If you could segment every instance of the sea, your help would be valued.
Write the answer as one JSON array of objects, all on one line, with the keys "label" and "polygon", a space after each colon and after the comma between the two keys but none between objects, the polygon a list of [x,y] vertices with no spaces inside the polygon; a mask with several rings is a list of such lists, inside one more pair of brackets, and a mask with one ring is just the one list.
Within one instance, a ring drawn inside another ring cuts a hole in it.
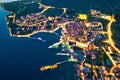
[{"label": "sea", "polygon": [[[27,38],[22,38],[14,37],[10,36],[7,24],[6,23],[5,16],[11,13],[6,11],[1,7],[0,8],[0,80],[72,80],[74,69],[73,64],[69,63],[63,64],[60,65],[58,69],[41,72],[39,69],[40,69],[40,67],[47,65],[49,65],[62,61],[66,60],[68,58],[61,56],[56,56],[56,52],[57,53],[61,50],[59,49],[48,49],[48,45],[49,46],[53,44],[58,41],[59,41],[59,36],[54,35],[56,34],[44,33],[39,33],[32,36],[36,37],[40,37],[47,41],[45,42],[34,40]],[[60,32],[58,29],[58,33]]]},{"label": "sea", "polygon": [[10,2],[19,1],[21,0],[0,0],[0,3],[6,2]]},{"label": "sea", "polygon": [[[74,79],[74,75],[75,69],[73,66],[75,64],[71,63],[60,64],[58,68],[54,70],[44,71],[42,72],[39,70],[42,66],[54,64],[54,63],[66,60],[68,58],[61,56],[56,56],[56,52],[57,53],[61,50],[59,49],[48,49],[48,45],[49,46],[59,41],[59,36],[54,35],[56,34],[44,33],[38,33],[32,36],[36,37],[40,37],[47,41],[45,42],[40,41],[29,39],[31,38],[21,38],[10,36],[7,24],[6,23],[5,16],[11,13],[6,11],[1,7],[0,8],[0,80],[77,80],[79,79]],[[101,5],[97,5],[100,3],[99,0],[96,0],[94,1],[95,5],[93,4],[92,0],[91,0],[88,2],[87,2],[84,0],[79,0],[79,2],[79,3],[75,0],[65,0],[61,0],[62,3],[56,4],[60,7],[62,6],[66,7],[70,7],[75,6],[75,8],[77,8],[81,10],[81,12],[89,12],[88,10],[93,8],[94,9],[100,10],[104,12],[107,10],[108,12],[112,13],[112,8],[113,6],[106,5],[108,1],[106,0],[103,1],[103,5],[101,1]],[[54,7],[55,5],[58,0],[50,0],[52,1],[46,0],[42,0],[44,4],[45,3],[49,5],[52,4],[53,4]],[[108,3],[112,2],[110,3],[115,2],[112,0]],[[83,5],[84,4],[90,4],[87,6]],[[60,32],[58,29],[57,33],[60,34]],[[68,1],[72,1],[72,3],[70,6],[70,2]],[[4,0],[0,0],[1,2],[3,1],[7,2]],[[79,4],[80,3],[82,3],[83,1],[83,4]],[[66,5],[67,2],[68,3],[67,6]],[[10,0],[6,0],[9,1],[11,1]],[[12,1],[14,0],[11,0]],[[104,7],[105,6],[107,7]]]}]

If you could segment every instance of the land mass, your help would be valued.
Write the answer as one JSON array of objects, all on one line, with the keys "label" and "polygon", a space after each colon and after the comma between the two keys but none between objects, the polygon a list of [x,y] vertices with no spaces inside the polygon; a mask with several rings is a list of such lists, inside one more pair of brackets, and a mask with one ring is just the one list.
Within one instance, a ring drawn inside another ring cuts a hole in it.
[{"label": "land mass", "polygon": [[[94,76],[92,77],[91,78],[92,80],[97,79],[101,79],[106,80],[113,79],[111,78],[118,80],[120,77],[119,73],[120,67],[117,65],[120,65],[120,51],[118,47],[117,48],[113,37],[112,26],[112,23],[118,23],[116,19],[115,18],[115,14],[109,14],[109,15],[100,11],[94,9],[90,9],[88,12],[84,13],[77,9],[73,8],[60,7],[56,7],[48,5],[44,5],[43,3],[36,0],[30,2],[30,0],[26,0],[24,1],[20,1],[9,3],[2,3],[1,6],[8,11],[12,11],[12,14],[8,15],[7,18],[7,24],[9,27],[10,35],[13,36],[20,37],[24,37],[45,41],[40,38],[32,38],[31,36],[36,33],[41,32],[53,33],[60,28],[62,29],[60,38],[59,42],[55,43],[47,48],[57,48],[61,43],[63,47],[62,52],[64,53],[60,53],[57,55],[65,55],[70,56],[70,59],[54,64],[55,65],[44,66],[40,68],[41,71],[58,68],[58,65],[68,62],[72,62],[77,63],[77,74],[82,80],[86,80],[86,78],[90,78],[89,76]],[[74,47],[79,47],[81,53],[75,53]],[[90,71],[83,72],[85,67],[89,67]],[[108,60],[110,64],[106,63],[106,59]],[[113,24],[113,25],[117,25],[115,24]],[[80,57],[83,56],[83,58]]]}]

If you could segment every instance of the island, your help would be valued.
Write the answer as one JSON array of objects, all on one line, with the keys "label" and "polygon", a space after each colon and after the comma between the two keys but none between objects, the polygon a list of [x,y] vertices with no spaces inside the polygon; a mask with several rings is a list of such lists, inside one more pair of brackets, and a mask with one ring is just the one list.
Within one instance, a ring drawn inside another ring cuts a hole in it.
[{"label": "island", "polygon": [[[63,64],[69,62],[74,63],[76,68],[77,68],[76,73],[80,80],[85,80],[89,79],[94,80],[119,80],[120,78],[120,51],[118,47],[117,48],[113,38],[112,25],[112,23],[116,22],[115,16],[113,13],[112,15],[103,13],[104,12],[93,9],[89,9],[89,13],[80,13],[73,9],[69,9],[64,7],[61,8],[47,5],[44,4],[38,0],[35,0],[30,2],[29,0],[24,0],[26,1],[20,1],[9,3],[1,3],[1,6],[6,10],[12,12],[12,13],[7,16],[6,15],[6,19],[9,30],[11,36],[20,37],[24,37],[34,39],[41,40],[44,42],[46,41],[39,37],[37,38],[31,36],[33,35],[40,32],[48,33],[52,33],[54,34],[58,29],[62,29],[60,37],[59,42],[55,43],[52,45],[48,46],[49,49],[54,48],[59,48],[59,45],[62,45],[61,52],[57,53],[56,55],[64,56],[68,57],[68,60],[63,61],[55,63],[56,64],[45,66],[41,66],[40,70],[43,71],[54,69],[58,68],[60,64]],[[77,53],[75,52],[75,48],[79,48],[79,52]]]}]

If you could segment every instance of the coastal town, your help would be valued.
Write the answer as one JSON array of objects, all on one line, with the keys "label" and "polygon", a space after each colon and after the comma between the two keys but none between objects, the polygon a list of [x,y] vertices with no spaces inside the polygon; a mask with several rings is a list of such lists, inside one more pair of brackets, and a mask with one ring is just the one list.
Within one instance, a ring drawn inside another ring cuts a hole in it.
[{"label": "coastal town", "polygon": [[[51,6],[47,6],[39,2],[39,7],[42,8],[42,11],[38,13],[34,13],[28,14],[25,16],[20,16],[20,17],[16,19],[16,14],[8,16],[8,19],[12,19],[12,23],[16,25],[16,27],[9,27],[10,34],[11,36],[22,37],[31,38],[32,35],[40,32],[53,33],[59,29],[61,28],[61,34],[60,38],[58,42],[53,44],[53,45],[48,46],[49,49],[56,48],[57,48],[61,45],[62,45],[61,52],[56,54],[56,55],[60,56],[64,56],[68,57],[68,60],[54,63],[56,64],[45,66],[41,66],[39,71],[43,71],[55,69],[59,68],[59,65],[67,63],[74,63],[76,68],[76,74],[77,72],[76,80],[80,79],[81,80],[119,80],[120,78],[120,52],[119,48],[117,48],[114,41],[112,37],[113,34],[111,29],[112,23],[116,21],[114,17],[114,13],[113,15],[108,15],[101,12],[103,11],[94,10],[96,9],[91,9],[88,14],[82,13],[80,13],[76,15],[71,17],[66,14],[67,10],[67,8],[57,8],[62,10],[63,11],[61,15],[53,17],[54,16],[48,16],[44,15],[44,12],[51,8],[56,8]],[[79,52],[77,54],[74,49],[75,47],[79,48]],[[35,39],[45,41],[40,38],[33,38]],[[102,21],[107,21],[106,25],[102,23],[104,22]],[[9,24],[9,20],[7,23]]]}]

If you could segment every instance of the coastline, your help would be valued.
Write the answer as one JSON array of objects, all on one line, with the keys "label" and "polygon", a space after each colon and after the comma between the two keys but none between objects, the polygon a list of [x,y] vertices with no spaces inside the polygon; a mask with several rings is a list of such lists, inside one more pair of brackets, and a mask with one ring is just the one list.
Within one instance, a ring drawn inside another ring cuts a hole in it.
[{"label": "coastline", "polygon": [[2,9],[3,9],[7,12],[11,14],[14,12],[7,10],[1,5],[0,6]]},{"label": "coastline", "polygon": [[8,3],[13,2],[20,1],[22,0],[14,0],[10,1],[10,0],[9,1],[5,1],[5,0],[4,1],[2,0],[1,2],[0,0],[0,4],[3,3]]}]

